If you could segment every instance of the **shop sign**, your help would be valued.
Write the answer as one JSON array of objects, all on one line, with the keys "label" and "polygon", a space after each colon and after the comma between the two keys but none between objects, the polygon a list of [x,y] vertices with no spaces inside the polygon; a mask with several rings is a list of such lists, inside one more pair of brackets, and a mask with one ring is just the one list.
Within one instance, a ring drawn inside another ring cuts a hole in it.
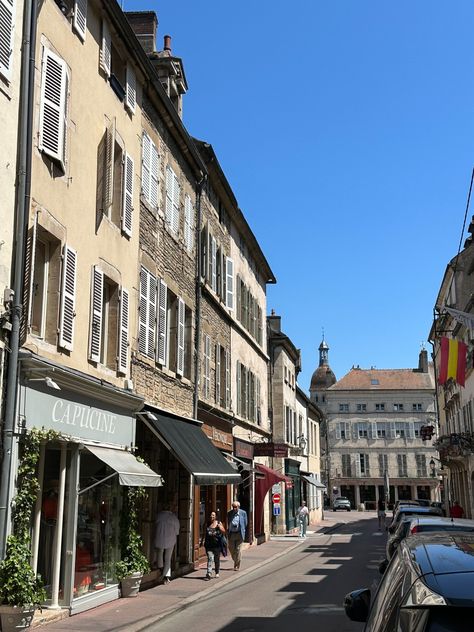
[{"label": "shop sign", "polygon": [[93,441],[122,446],[130,446],[134,444],[135,428],[135,419],[129,414],[124,414],[121,409],[67,390],[61,389],[59,397],[44,391],[34,388],[21,386],[21,396],[20,415],[24,417],[26,428],[41,428],[54,430],[72,438]]},{"label": "shop sign", "polygon": [[233,444],[232,438],[233,440],[232,434],[224,431],[220,430],[214,426],[203,423],[202,429],[206,435],[211,441],[214,444],[218,447],[232,450]]},{"label": "shop sign", "polygon": [[265,443],[258,443],[254,444],[254,456],[267,456],[279,458],[284,458],[288,457],[288,446],[283,443],[276,443],[269,442]]},{"label": "shop sign", "polygon": [[249,460],[253,460],[254,454],[254,444],[249,442],[244,441],[240,439],[234,438],[234,454],[236,457],[243,458]]}]

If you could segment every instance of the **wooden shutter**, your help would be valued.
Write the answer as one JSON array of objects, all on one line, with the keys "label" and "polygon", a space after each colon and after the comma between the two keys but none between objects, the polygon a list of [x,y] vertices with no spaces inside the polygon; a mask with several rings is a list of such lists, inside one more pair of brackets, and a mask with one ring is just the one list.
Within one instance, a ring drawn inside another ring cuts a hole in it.
[{"label": "wooden shutter", "polygon": [[218,290],[217,289],[217,243],[215,237],[211,236],[211,286],[214,291]]},{"label": "wooden shutter", "polygon": [[216,344],[215,349],[215,401],[219,406],[221,402],[221,346],[218,344]]},{"label": "wooden shutter", "polygon": [[122,212],[122,231],[130,237],[132,233],[133,199],[134,171],[134,162],[131,156],[126,151],[125,155],[124,168],[123,197]]},{"label": "wooden shutter", "polygon": [[135,113],[136,101],[136,78],[135,73],[131,65],[127,63],[126,70],[126,87],[125,104],[127,108],[131,113]]},{"label": "wooden shutter", "polygon": [[0,72],[9,82],[12,77],[13,53],[13,38],[15,19],[15,0],[0,0]]},{"label": "wooden shutter", "polygon": [[201,282],[205,281],[207,277],[207,270],[208,262],[207,264],[208,256],[208,225],[206,224],[201,231]]},{"label": "wooden shutter", "polygon": [[66,100],[67,94],[67,76],[66,65],[64,61],[47,48],[43,48],[43,53],[40,113],[40,132],[39,149],[64,165]]},{"label": "wooden shutter", "polygon": [[158,316],[157,339],[157,362],[163,365],[166,365],[166,359],[167,347],[166,343],[167,339],[167,284],[161,279],[157,280],[158,296]]},{"label": "wooden shutter", "polygon": [[86,34],[87,12],[87,0],[75,0],[74,5],[73,27],[80,37],[82,41],[85,41]]},{"label": "wooden shutter", "polygon": [[230,352],[227,348],[225,351],[225,407],[230,410],[231,404],[231,361]]},{"label": "wooden shutter", "polygon": [[142,180],[141,184],[143,193],[146,199],[150,202],[151,200],[151,146],[152,142],[150,138],[146,132],[143,132],[142,139]]},{"label": "wooden shutter", "polygon": [[106,131],[105,152],[105,163],[104,168],[105,172],[104,176],[103,199],[103,212],[107,215],[109,215],[110,208],[113,202],[114,178],[114,158],[115,146],[116,124],[115,116],[110,123]]},{"label": "wooden shutter", "polygon": [[139,318],[139,351],[145,355],[150,357],[154,357],[155,351],[155,335],[156,313],[156,279],[149,271],[142,267],[140,273],[140,295]]},{"label": "wooden shutter", "polygon": [[179,375],[183,375],[184,371],[185,351],[185,303],[182,298],[178,297],[177,300],[178,305],[177,314],[177,364],[176,373]]},{"label": "wooden shutter", "polygon": [[261,415],[261,384],[260,380],[257,376],[256,379],[256,420],[259,426],[262,422]]},{"label": "wooden shutter", "polygon": [[100,362],[101,358],[102,324],[103,296],[104,276],[102,271],[96,266],[94,266],[92,272],[91,297],[91,313],[90,336],[90,342],[89,355],[90,359],[96,362]]},{"label": "wooden shutter", "polygon": [[149,201],[153,208],[158,208],[159,184],[159,155],[158,150],[155,144],[151,141],[150,158],[150,194]]},{"label": "wooden shutter", "polygon": [[174,177],[174,173],[172,169],[168,165],[166,172],[166,194],[165,217],[166,221],[172,230],[173,212],[173,195]]},{"label": "wooden shutter", "polygon": [[227,256],[226,261],[226,307],[232,310],[234,309],[234,268],[233,259]]},{"label": "wooden shutter", "polygon": [[118,372],[126,375],[128,370],[128,357],[129,335],[129,292],[122,286],[120,296],[119,332],[118,349]]},{"label": "wooden shutter", "polygon": [[177,176],[173,173],[173,185],[172,222],[172,229],[175,234],[178,234],[179,230],[179,209],[180,189],[180,185]]},{"label": "wooden shutter", "polygon": [[63,254],[62,282],[61,289],[61,301],[59,331],[59,346],[68,350],[73,350],[74,334],[75,302],[76,284],[77,252],[65,244]]},{"label": "wooden shutter", "polygon": [[236,367],[236,384],[237,394],[236,392],[237,398],[237,414],[240,415],[242,414],[242,405],[241,382],[241,365],[240,361],[237,360]]},{"label": "wooden shutter", "polygon": [[111,71],[111,36],[109,27],[107,21],[103,20],[102,23],[102,38],[100,56],[100,67],[104,72],[107,78],[110,77]]}]

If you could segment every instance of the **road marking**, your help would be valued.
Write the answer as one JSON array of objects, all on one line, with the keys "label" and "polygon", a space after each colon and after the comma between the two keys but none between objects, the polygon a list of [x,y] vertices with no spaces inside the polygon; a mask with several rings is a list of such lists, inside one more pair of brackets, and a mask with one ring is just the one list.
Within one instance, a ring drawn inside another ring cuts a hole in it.
[{"label": "road marking", "polygon": [[335,613],[335,614],[339,613],[344,612],[344,608],[335,604],[323,604],[319,605],[309,606],[290,608],[291,612],[295,612],[295,611],[306,614],[310,614]]}]

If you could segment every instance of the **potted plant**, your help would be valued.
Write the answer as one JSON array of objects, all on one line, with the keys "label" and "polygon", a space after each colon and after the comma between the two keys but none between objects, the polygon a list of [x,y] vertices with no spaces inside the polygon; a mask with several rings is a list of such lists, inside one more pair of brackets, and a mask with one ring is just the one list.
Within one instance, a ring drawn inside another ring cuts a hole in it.
[{"label": "potted plant", "polygon": [[138,594],[142,578],[144,574],[150,571],[150,566],[148,561],[142,550],[143,545],[141,536],[138,532],[138,514],[137,507],[139,502],[146,494],[144,489],[140,487],[128,487],[125,501],[125,506],[121,514],[121,560],[115,563],[115,573],[116,577],[121,583],[121,587],[122,597],[136,597]]},{"label": "potted plant", "polygon": [[33,510],[39,490],[39,483],[37,479],[36,468],[39,457],[41,441],[57,439],[57,433],[32,429],[22,437],[20,448],[20,460],[18,470],[17,493],[12,504],[13,524],[12,534],[7,538],[5,558],[0,563],[0,615],[2,632],[18,631],[29,627],[36,608],[40,608],[47,597],[41,581],[30,565],[31,551],[30,529]]}]

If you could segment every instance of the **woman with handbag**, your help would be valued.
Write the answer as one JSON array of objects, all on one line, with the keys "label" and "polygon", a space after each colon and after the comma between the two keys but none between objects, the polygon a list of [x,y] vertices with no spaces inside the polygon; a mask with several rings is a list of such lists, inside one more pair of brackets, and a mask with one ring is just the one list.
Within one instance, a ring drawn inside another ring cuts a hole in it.
[{"label": "woman with handbag", "polygon": [[220,556],[222,548],[223,539],[225,539],[225,529],[222,523],[217,520],[216,512],[212,511],[210,515],[210,520],[206,528],[204,539],[204,544],[207,556],[207,572],[205,578],[208,582],[212,577],[212,566],[214,562],[215,574],[215,578],[219,577],[220,565]]}]

